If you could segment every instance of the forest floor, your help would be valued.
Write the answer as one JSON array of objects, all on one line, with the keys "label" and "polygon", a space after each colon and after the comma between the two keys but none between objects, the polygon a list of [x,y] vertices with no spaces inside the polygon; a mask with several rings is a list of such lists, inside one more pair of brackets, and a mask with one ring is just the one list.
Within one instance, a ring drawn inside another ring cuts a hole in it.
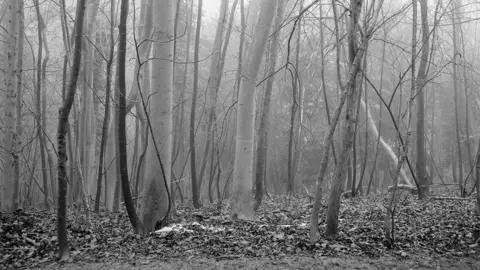
[{"label": "forest floor", "polygon": [[[479,243],[480,219],[474,214],[475,199],[453,200],[440,200],[430,199],[422,201],[403,191],[399,196],[395,216],[395,242],[392,247],[384,241],[384,222],[387,194],[343,199],[339,217],[340,231],[336,240],[321,239],[312,246],[309,239],[309,223],[312,204],[308,198],[286,201],[284,197],[266,198],[254,221],[231,220],[228,205],[207,205],[198,211],[189,206],[177,206],[170,225],[156,232],[145,235],[134,235],[125,212],[117,213],[91,213],[90,223],[86,221],[85,214],[73,210],[69,211],[68,226],[71,261],[60,264],[57,259],[56,211],[21,210],[8,214],[0,213],[0,268],[47,269],[480,269],[480,247]],[[455,191],[445,189],[435,190],[433,195],[448,195]],[[321,218],[319,224],[322,235],[325,229],[325,221]],[[328,207],[322,205],[320,217],[324,217]]]}]

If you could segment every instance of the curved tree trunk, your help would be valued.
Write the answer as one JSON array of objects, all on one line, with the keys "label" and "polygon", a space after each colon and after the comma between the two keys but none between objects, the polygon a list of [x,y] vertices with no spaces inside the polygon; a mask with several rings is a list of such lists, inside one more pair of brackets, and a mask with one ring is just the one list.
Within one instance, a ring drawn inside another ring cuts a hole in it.
[{"label": "curved tree trunk", "polygon": [[119,154],[118,156],[120,167],[120,174],[122,186],[122,191],[125,204],[129,219],[136,234],[143,233],[142,225],[136,213],[131,195],[128,177],[127,148],[126,128],[125,119],[126,102],[125,97],[126,92],[125,71],[127,31],[127,21],[129,1],[127,0],[122,0],[121,5],[121,9],[119,25],[118,61],[119,81],[119,100],[118,113],[119,117],[116,131],[118,135],[118,150]]}]

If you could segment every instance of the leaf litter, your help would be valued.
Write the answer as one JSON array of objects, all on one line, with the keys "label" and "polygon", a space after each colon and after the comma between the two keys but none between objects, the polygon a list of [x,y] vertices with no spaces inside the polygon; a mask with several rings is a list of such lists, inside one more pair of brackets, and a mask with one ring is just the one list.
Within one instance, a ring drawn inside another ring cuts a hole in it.
[{"label": "leaf litter", "polygon": [[[73,264],[98,263],[122,263],[139,267],[155,262],[179,262],[207,259],[216,262],[230,261],[237,263],[243,260],[247,263],[253,260],[268,260],[273,263],[301,258],[342,258],[346,256],[355,260],[389,258],[399,262],[415,259],[419,261],[444,259],[477,261],[480,254],[479,240],[480,220],[474,213],[475,207],[474,200],[428,200],[420,201],[406,192],[400,192],[395,215],[395,245],[390,248],[384,243],[383,228],[387,198],[385,194],[343,200],[339,216],[339,234],[335,240],[321,239],[312,245],[309,238],[309,226],[312,203],[307,199],[291,199],[287,204],[284,196],[278,196],[264,202],[253,220],[233,220],[229,214],[229,205],[223,204],[220,211],[218,205],[206,206],[199,210],[193,209],[192,205],[177,206],[170,225],[150,234],[134,235],[125,212],[114,213],[104,212],[91,214],[91,225],[78,221],[78,212],[68,211],[68,236]],[[18,210],[10,214],[0,213],[0,268],[30,268],[57,265],[56,211]],[[324,233],[326,225],[324,218],[327,209],[325,201],[320,212],[320,234]]]}]

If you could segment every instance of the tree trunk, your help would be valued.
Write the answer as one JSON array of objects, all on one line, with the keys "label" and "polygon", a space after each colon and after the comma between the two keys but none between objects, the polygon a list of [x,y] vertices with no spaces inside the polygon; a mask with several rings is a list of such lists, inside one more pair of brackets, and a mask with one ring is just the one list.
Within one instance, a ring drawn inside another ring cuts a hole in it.
[{"label": "tree trunk", "polygon": [[[357,116],[357,100],[359,97],[359,90],[357,85],[358,81],[358,74],[360,70],[360,63],[365,52],[359,52],[358,46],[358,42],[356,34],[356,28],[360,15],[362,4],[362,0],[350,0],[351,17],[348,24],[348,46],[350,65],[350,72],[353,68],[353,77],[348,85],[348,93],[347,104],[344,123],[343,127],[342,150],[339,161],[335,167],[333,182],[329,203],[327,215],[326,237],[331,238],[336,237],[338,230],[338,214],[340,206],[340,196],[343,191],[343,181],[348,160],[349,160],[355,132],[355,124]],[[365,51],[369,41],[362,42],[366,48],[362,49]],[[358,66],[353,65],[356,59],[359,62]]]},{"label": "tree trunk", "polygon": [[[17,42],[16,73],[16,130],[15,147],[21,150],[22,126],[22,117],[23,87],[22,83],[23,75],[23,58],[24,36],[25,27],[24,22],[24,4],[23,0],[18,0],[18,40]],[[20,187],[21,165],[19,161],[19,154],[16,150],[13,154],[14,165],[13,163],[14,171],[13,203],[13,209],[17,209],[20,204]]]},{"label": "tree trunk", "polygon": [[187,36],[185,56],[185,63],[183,66],[184,70],[183,71],[180,88],[180,94],[178,100],[178,105],[176,114],[176,118],[174,120],[174,137],[172,161],[172,180],[174,175],[178,175],[183,174],[176,171],[175,168],[179,170],[183,171],[184,166],[181,168],[173,165],[182,164],[175,161],[179,160],[183,163],[185,159],[185,147],[184,138],[186,134],[184,134],[185,118],[185,106],[184,101],[186,92],[187,78],[190,56],[191,35],[193,18],[193,0],[191,0],[189,6],[186,2],[186,12],[187,16],[186,23],[186,34]]},{"label": "tree trunk", "polygon": [[149,147],[147,155],[144,188],[140,213],[145,232],[150,232],[154,230],[156,225],[160,220],[164,221],[167,216],[170,209],[170,183],[172,144],[172,112],[173,64],[172,60],[173,50],[173,43],[170,38],[173,36],[174,18],[174,5],[172,1],[163,0],[154,1],[153,12],[153,20],[155,21],[153,39],[159,42],[154,43],[153,50],[152,70],[156,71],[152,75],[152,90],[149,99],[149,109],[145,104],[147,101],[142,94],[142,101],[145,110],[148,110],[146,114],[149,128],[151,133],[149,137]]},{"label": "tree trunk", "polygon": [[424,91],[426,83],[427,64],[429,56],[429,39],[428,12],[427,0],[420,0],[422,24],[422,53],[416,80],[417,88],[417,94],[416,98],[417,106],[416,139],[416,148],[417,152],[416,165],[416,177],[419,186],[418,199],[424,199],[428,197],[429,191],[428,183],[425,172],[426,168],[425,139],[425,91]]},{"label": "tree trunk", "polygon": [[458,166],[458,179],[460,186],[461,197],[464,193],[463,180],[463,161],[461,141],[460,124],[459,99],[458,101],[459,89],[459,81],[458,62],[459,52],[458,48],[457,23],[457,19],[458,15],[456,10],[457,6],[454,0],[452,10],[452,28],[453,46],[454,54],[452,63],[453,65],[453,76],[454,96],[455,124],[456,146],[456,158],[458,163],[457,163],[452,166]]},{"label": "tree trunk", "polygon": [[97,1],[92,1],[87,4],[87,17],[84,34],[85,36],[84,47],[83,71],[82,90],[82,105],[80,121],[80,162],[82,166],[82,171],[87,200],[90,201],[91,195],[93,191],[93,175],[95,163],[96,126],[96,122],[94,106],[93,102],[94,96],[93,81],[94,83],[94,44],[91,43],[94,42],[93,28],[100,1],[96,0]]},{"label": "tree trunk", "polygon": [[[207,103],[208,111],[207,115],[208,119],[207,121],[206,138],[204,156],[202,160],[202,164],[198,180],[198,189],[201,190],[201,185],[205,171],[206,166],[209,153],[212,152],[213,156],[214,139],[212,129],[214,129],[214,121],[215,107],[217,102],[219,85],[222,76],[221,72],[222,61],[225,59],[221,59],[222,48],[223,32],[227,14],[228,0],[222,0],[221,3],[220,11],[212,53],[212,59],[210,65],[210,73],[207,83]],[[214,166],[210,163],[210,167]]]},{"label": "tree trunk", "polygon": [[[8,212],[13,210],[14,202],[15,175],[15,162],[18,162],[18,157],[15,159],[16,153],[15,141],[16,133],[16,117],[21,117],[21,115],[16,115],[16,101],[17,95],[15,83],[15,77],[17,72],[16,63],[17,57],[23,57],[17,55],[17,49],[16,51],[18,33],[17,24],[17,10],[18,12],[17,4],[18,4],[17,0],[10,0],[7,4],[8,14],[10,15],[7,34],[7,42],[6,57],[4,66],[6,67],[4,78],[6,89],[6,98],[4,110],[5,118],[5,134],[3,140],[3,148],[8,151],[3,158],[3,178],[1,182],[3,182],[2,191],[1,207],[0,209]],[[48,201],[45,195],[45,201]]]},{"label": "tree trunk", "polygon": [[203,0],[199,0],[198,3],[197,19],[196,24],[196,32],[194,52],[194,64],[193,85],[192,100],[190,116],[190,127],[189,131],[190,149],[190,170],[191,176],[192,194],[193,206],[197,209],[201,207],[201,204],[199,198],[199,187],[197,186],[196,165],[195,133],[195,124],[196,106],[198,89],[199,57],[199,51],[200,35],[202,16],[202,6]]},{"label": "tree trunk", "polygon": [[296,164],[296,149],[297,145],[296,134],[297,125],[299,125],[297,118],[297,114],[299,110],[300,96],[298,93],[301,91],[299,73],[299,61],[300,47],[301,25],[301,14],[303,7],[303,0],[300,0],[299,14],[297,18],[297,36],[295,54],[295,64],[294,68],[290,71],[292,83],[292,100],[290,112],[290,125],[289,129],[288,152],[287,175],[288,178],[287,183],[287,196],[291,197],[295,195],[295,190],[296,182],[295,184]]},{"label": "tree trunk", "polygon": [[[58,154],[58,183],[59,193],[57,219],[57,227],[59,247],[59,257],[61,261],[66,261],[69,257],[69,251],[67,235],[66,216],[67,173],[66,168],[67,155],[66,154],[66,137],[68,126],[68,119],[70,111],[74,102],[77,82],[79,75],[82,51],[82,35],[76,35],[75,37],[73,61],[71,72],[71,77],[69,81],[69,85],[65,100],[62,106],[59,110],[59,118],[57,134]],[[83,33],[83,25],[85,10],[85,0],[79,0],[77,3],[75,33]]]},{"label": "tree trunk", "polygon": [[[110,121],[110,105],[111,75],[112,63],[113,65],[114,47],[115,42],[114,39],[114,27],[113,22],[110,26],[110,46],[109,57],[107,61],[106,70],[105,106],[105,110],[103,123],[102,128],[102,135],[100,145],[99,162],[98,167],[99,165],[97,180],[97,186],[95,204],[95,213],[99,211],[101,195],[102,181],[104,173],[104,163],[105,149],[108,138],[108,129]],[[115,4],[115,0],[112,0],[110,8],[110,16],[112,23],[114,20],[115,15],[114,10]],[[105,197],[105,202],[107,199]],[[104,187],[107,189],[107,186]]]},{"label": "tree trunk", "polygon": [[136,213],[134,204],[131,196],[128,175],[127,150],[126,126],[125,121],[126,99],[125,101],[126,92],[125,71],[127,31],[127,21],[129,1],[127,0],[122,0],[121,5],[121,9],[119,25],[118,61],[119,81],[119,102],[118,111],[119,119],[116,131],[118,135],[118,145],[119,153],[118,157],[120,166],[120,174],[122,185],[123,196],[127,212],[131,223],[135,233],[139,234],[143,233],[142,225]]},{"label": "tree trunk", "polygon": [[255,187],[255,197],[253,206],[253,210],[257,211],[262,201],[264,190],[265,175],[264,173],[266,166],[268,150],[268,145],[267,141],[268,137],[267,131],[270,126],[270,122],[271,114],[270,110],[271,98],[273,90],[273,82],[276,64],[278,40],[281,35],[281,25],[283,17],[283,13],[284,5],[282,1],[280,1],[277,6],[275,24],[273,31],[274,33],[270,42],[268,65],[268,78],[266,82],[265,90],[263,102],[263,106],[260,118],[257,147],[256,152],[256,164]]},{"label": "tree trunk", "polygon": [[252,162],[253,158],[253,153],[255,117],[255,86],[258,73],[263,56],[265,47],[275,11],[276,0],[267,0],[262,2],[259,19],[256,26],[251,53],[244,68],[241,82],[242,84],[239,93],[237,120],[237,133],[236,148],[234,166],[234,173],[232,211],[233,216],[242,219],[250,219],[253,215],[252,208],[250,203],[251,199],[252,173],[253,166]]},{"label": "tree trunk", "polygon": [[38,28],[38,34],[39,42],[37,57],[37,64],[36,69],[37,73],[36,90],[36,105],[37,133],[37,137],[39,141],[40,149],[41,162],[42,172],[43,188],[44,192],[44,206],[48,211],[50,208],[50,204],[48,199],[49,195],[48,180],[49,182],[46,160],[46,151],[45,138],[43,133],[42,120],[41,98],[42,84],[42,68],[43,40],[44,36],[43,33],[45,25],[40,12],[39,8],[39,4],[38,0],[35,0],[35,9],[37,14]]}]

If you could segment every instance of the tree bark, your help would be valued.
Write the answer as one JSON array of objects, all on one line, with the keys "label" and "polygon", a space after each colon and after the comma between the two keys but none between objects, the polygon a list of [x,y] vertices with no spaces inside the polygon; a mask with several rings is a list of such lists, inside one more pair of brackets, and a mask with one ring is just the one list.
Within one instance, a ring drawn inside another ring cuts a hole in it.
[{"label": "tree bark", "polygon": [[[115,42],[114,39],[114,27],[113,23],[115,14],[114,11],[115,4],[115,0],[111,0],[110,13],[111,22],[110,29],[110,46],[109,57],[107,61],[106,68],[106,79],[105,94],[106,92],[105,101],[105,109],[104,118],[102,126],[102,135],[100,145],[99,162],[98,167],[99,165],[97,180],[97,186],[95,204],[95,213],[99,211],[101,195],[102,183],[104,172],[104,161],[106,144],[108,139],[108,129],[110,121],[110,105],[111,75],[112,63],[113,65],[114,47]],[[107,199],[105,197],[105,202]],[[107,186],[104,187],[107,189]]]},{"label": "tree bark", "polygon": [[255,186],[255,195],[253,207],[253,211],[257,211],[262,201],[264,191],[265,173],[268,149],[268,135],[267,133],[270,126],[270,120],[271,116],[270,107],[273,88],[273,82],[276,63],[278,41],[281,36],[281,26],[283,15],[284,4],[280,1],[277,6],[275,24],[273,31],[274,33],[270,42],[268,65],[268,78],[266,82],[262,111],[261,113],[259,126],[257,147],[256,152],[256,163]]},{"label": "tree bark", "polygon": [[42,75],[43,41],[44,36],[43,33],[45,25],[39,9],[39,1],[35,0],[35,9],[37,14],[38,28],[38,37],[39,39],[38,44],[37,63],[36,70],[37,74],[36,89],[36,107],[37,133],[37,137],[39,141],[42,172],[42,178],[44,194],[44,206],[48,211],[50,208],[50,204],[48,199],[49,195],[48,181],[49,183],[48,174],[46,160],[46,151],[45,138],[43,133],[42,120],[41,122],[42,116],[41,94],[42,88]]},{"label": "tree bark", "polygon": [[234,168],[233,196],[232,201],[232,215],[237,218],[242,219],[252,219],[253,213],[251,203],[251,194],[253,166],[252,162],[253,158],[253,154],[255,117],[255,93],[256,81],[258,73],[263,56],[265,47],[275,11],[276,0],[267,0],[262,2],[259,18],[256,26],[251,53],[244,68],[241,82],[242,84],[239,93],[237,120],[237,135]]},{"label": "tree bark", "polygon": [[[16,135],[16,117],[21,117],[21,115],[16,115],[16,103],[17,95],[15,83],[15,78],[17,71],[16,65],[17,53],[17,48],[16,50],[18,33],[17,26],[18,21],[17,18],[18,4],[17,0],[10,0],[7,4],[7,10],[10,16],[9,18],[7,35],[7,44],[5,64],[6,68],[4,78],[6,89],[6,98],[4,110],[5,132],[3,144],[4,145],[4,149],[8,151],[3,158],[3,178],[1,182],[3,182],[2,190],[1,209],[8,212],[13,210],[14,202],[15,175],[15,162],[18,162],[18,158],[15,158],[16,154],[15,139]],[[45,200],[48,204],[47,196],[45,196]]]},{"label": "tree bark", "polygon": [[[25,27],[24,22],[24,0],[18,0],[18,37],[17,46],[16,69],[16,128],[15,149],[21,149],[22,129],[22,118],[23,87],[22,83],[23,75],[23,58],[24,36]],[[20,204],[20,187],[21,165],[19,161],[19,154],[16,150],[13,155],[14,162],[13,166],[14,168],[14,177],[13,200],[13,209],[17,209]]]},{"label": "tree bark", "polygon": [[125,71],[127,31],[127,21],[129,1],[127,0],[122,0],[121,5],[121,9],[119,25],[118,61],[119,81],[119,102],[118,111],[119,119],[117,127],[118,141],[120,171],[120,175],[122,184],[122,192],[127,212],[131,223],[135,233],[139,234],[143,233],[142,225],[136,213],[131,195],[128,176],[127,149],[126,126],[125,121],[126,99],[125,101],[126,92]]},{"label": "tree bark", "polygon": [[456,147],[456,152],[457,154],[456,159],[458,163],[454,163],[453,167],[458,165],[458,179],[460,186],[460,190],[462,197],[464,193],[463,180],[463,161],[461,141],[460,122],[459,102],[458,98],[459,92],[459,86],[458,57],[459,57],[457,29],[457,18],[458,18],[456,2],[454,0],[452,7],[452,25],[453,47],[454,53],[452,62],[453,66],[454,105],[455,115],[455,125]]},{"label": "tree bark", "polygon": [[[142,198],[141,209],[140,213],[145,232],[150,232],[154,230],[158,221],[167,217],[170,207],[170,186],[172,143],[172,116],[173,66],[172,58],[173,52],[173,43],[170,37],[173,37],[174,19],[174,5],[172,1],[163,0],[154,1],[153,12],[153,20],[155,21],[153,39],[159,42],[154,43],[153,50],[152,70],[156,71],[152,75],[152,92],[147,100],[142,94],[142,101],[145,110],[150,131],[149,142],[150,147],[148,148],[144,188],[144,194]],[[148,101],[149,108],[144,104]]]},{"label": "tree bark", "polygon": [[59,156],[58,161],[58,183],[59,193],[57,219],[57,227],[59,247],[59,257],[61,261],[69,260],[69,251],[67,235],[66,216],[67,173],[66,168],[67,155],[66,152],[66,137],[68,126],[68,117],[73,104],[75,95],[77,82],[79,75],[82,51],[82,39],[83,25],[85,10],[85,0],[79,0],[77,4],[75,32],[76,33],[73,54],[74,52],[71,72],[71,76],[69,85],[65,100],[62,106],[59,110],[59,115],[57,135],[58,152]]},{"label": "tree bark", "polygon": [[417,108],[416,137],[416,177],[419,186],[418,199],[424,199],[428,197],[429,191],[428,183],[425,172],[426,170],[425,137],[425,92],[427,65],[429,57],[429,38],[428,15],[428,8],[426,0],[420,0],[422,24],[422,53],[416,80],[417,88],[417,94],[416,98]]},{"label": "tree bark", "polygon": [[190,127],[189,131],[190,151],[190,168],[191,178],[192,194],[193,206],[197,209],[201,207],[201,204],[199,198],[199,187],[197,186],[196,163],[195,135],[195,123],[196,107],[198,88],[198,79],[199,67],[198,69],[200,34],[201,29],[202,13],[202,8],[203,0],[199,0],[198,3],[197,19],[196,24],[196,32],[194,52],[194,64],[193,85],[192,100],[190,116]]}]

